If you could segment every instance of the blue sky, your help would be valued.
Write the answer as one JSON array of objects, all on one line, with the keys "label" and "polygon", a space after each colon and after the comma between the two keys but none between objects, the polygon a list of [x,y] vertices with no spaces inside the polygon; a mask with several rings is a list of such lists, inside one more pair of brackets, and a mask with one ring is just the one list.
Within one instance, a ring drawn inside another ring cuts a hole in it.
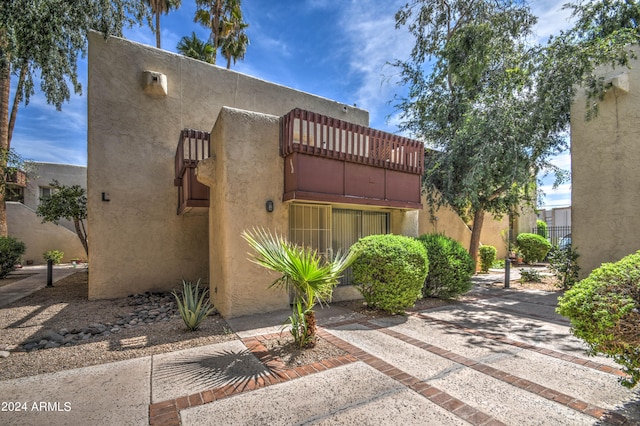
[{"label": "blue sky", "polygon": [[[232,69],[242,73],[348,104],[356,104],[370,112],[370,127],[392,132],[397,132],[397,115],[393,107],[393,96],[403,91],[397,84],[397,71],[387,63],[408,57],[413,41],[405,29],[395,30],[394,14],[407,0],[282,0],[278,1],[242,0],[243,8],[250,44],[244,61],[239,61]],[[82,95],[75,95],[57,112],[39,92],[33,96],[28,106],[21,105],[11,145],[27,160],[86,165],[86,96]],[[202,40],[208,38],[208,30],[193,22],[195,5],[193,0],[182,0],[182,8],[161,17],[162,48],[174,52],[180,38],[195,31]],[[531,0],[531,7],[540,20],[536,30],[538,38],[543,39],[569,26],[568,12],[560,10],[562,2],[551,0]],[[570,184],[562,186],[556,191],[551,190],[551,179],[545,179],[542,188],[546,195],[544,203],[548,207],[570,205]],[[124,37],[145,44],[155,46],[155,37],[147,25],[126,30]],[[87,66],[84,58],[79,64],[79,75],[84,91],[87,86]],[[565,169],[570,169],[569,153],[557,157],[554,163]],[[226,66],[224,59],[219,57],[218,64]]]}]

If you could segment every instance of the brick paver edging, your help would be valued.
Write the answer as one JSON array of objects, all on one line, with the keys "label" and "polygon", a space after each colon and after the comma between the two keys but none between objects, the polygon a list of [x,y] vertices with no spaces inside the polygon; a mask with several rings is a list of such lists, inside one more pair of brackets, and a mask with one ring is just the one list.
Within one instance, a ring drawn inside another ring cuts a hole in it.
[{"label": "brick paver edging", "polygon": [[247,348],[269,369],[269,373],[248,380],[243,382],[230,384],[175,399],[149,404],[149,424],[155,426],[180,426],[179,411],[186,408],[195,407],[228,397],[316,373],[357,361],[355,357],[349,354],[307,365],[289,368],[280,359],[272,357],[262,343],[265,340],[280,337],[280,333],[276,333],[241,339]]},{"label": "brick paver edging", "polygon": [[[473,425],[492,426],[507,426],[500,421],[429,384],[422,380],[403,371],[375,356],[370,354],[355,346],[322,329],[318,329],[318,335],[331,343],[335,346],[349,353],[359,360],[376,369],[387,376],[397,381],[421,395],[430,401],[436,404]],[[362,323],[362,321],[347,321],[343,323]]]},{"label": "brick paver edging", "polygon": [[428,343],[416,339],[399,332],[385,328],[384,327],[373,323],[369,323],[371,328],[379,331],[387,335],[432,353],[449,360],[465,366],[481,373],[547,399],[566,406],[572,409],[598,419],[606,419],[610,424],[617,425],[624,425],[627,420],[625,417],[617,413],[609,412],[605,409],[544,386],[487,365]]},{"label": "brick paver edging", "polygon": [[536,352],[548,356],[556,358],[603,372],[621,377],[629,377],[626,373],[619,369],[603,364],[549,349],[543,348],[523,342],[518,341],[496,334],[482,331],[467,327],[461,326],[452,322],[447,321],[435,318],[423,313],[410,313],[412,316],[448,327],[455,328],[470,334],[497,341],[501,343]]}]

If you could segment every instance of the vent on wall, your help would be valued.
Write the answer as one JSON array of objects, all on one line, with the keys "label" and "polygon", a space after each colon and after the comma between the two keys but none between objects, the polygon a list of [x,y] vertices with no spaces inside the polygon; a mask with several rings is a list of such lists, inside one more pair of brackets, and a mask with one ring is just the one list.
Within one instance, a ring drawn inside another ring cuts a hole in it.
[{"label": "vent on wall", "polygon": [[145,93],[154,96],[166,96],[168,92],[167,89],[167,79],[166,75],[158,72],[152,71],[143,71],[143,89]]}]

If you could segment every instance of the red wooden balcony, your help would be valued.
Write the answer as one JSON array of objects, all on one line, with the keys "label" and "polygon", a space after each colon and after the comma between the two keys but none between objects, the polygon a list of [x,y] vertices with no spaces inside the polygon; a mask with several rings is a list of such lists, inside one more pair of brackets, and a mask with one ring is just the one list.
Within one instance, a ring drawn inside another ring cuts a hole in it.
[{"label": "red wooden balcony", "polygon": [[299,109],[295,109],[281,118],[281,130],[280,153],[285,159],[284,169],[285,179],[283,200],[297,200],[368,205],[409,209],[421,209],[421,178],[424,168],[424,145],[418,141]]},{"label": "red wooden balcony", "polygon": [[14,169],[6,173],[5,179],[5,183],[10,186],[15,186],[24,188],[27,184],[27,176],[25,171]]},{"label": "red wooden balcony", "polygon": [[177,214],[187,213],[195,208],[201,210],[209,207],[209,187],[199,182],[195,175],[195,170],[199,161],[210,156],[210,134],[207,132],[188,129],[184,129],[180,134],[175,157],[175,176],[174,183],[178,188],[178,201]]}]

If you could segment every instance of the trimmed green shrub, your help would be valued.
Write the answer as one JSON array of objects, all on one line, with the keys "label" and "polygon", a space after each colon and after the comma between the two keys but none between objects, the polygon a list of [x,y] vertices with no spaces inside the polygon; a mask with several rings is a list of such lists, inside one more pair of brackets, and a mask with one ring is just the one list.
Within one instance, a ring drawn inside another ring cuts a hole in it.
[{"label": "trimmed green shrub", "polygon": [[537,231],[536,233],[544,238],[548,238],[548,228],[546,222],[542,220],[538,219],[536,222]]},{"label": "trimmed green shrub", "polygon": [[441,234],[426,234],[417,238],[426,248],[429,264],[429,270],[422,291],[423,296],[447,299],[463,294],[470,290],[472,286],[471,277],[474,272],[473,260],[467,251],[458,241]]},{"label": "trimmed green shrub", "polygon": [[54,265],[55,264],[59,264],[64,256],[64,252],[57,250],[51,250],[44,253],[43,252],[43,257],[45,261],[52,260]]},{"label": "trimmed green shrub", "polygon": [[357,257],[352,266],[354,283],[370,307],[379,309],[393,313],[399,313],[412,306],[421,295],[423,285],[428,272],[428,261],[426,249],[419,241],[409,237],[389,234],[390,235],[374,235],[362,238],[352,246],[351,250],[356,253]]},{"label": "trimmed green shrub", "polygon": [[524,262],[526,263],[530,263],[543,260],[551,248],[551,243],[541,236],[536,234],[526,233],[522,233],[517,236],[516,242],[517,241],[518,250],[522,253]]},{"label": "trimmed green shrub", "polygon": [[19,261],[21,257],[26,251],[26,247],[24,243],[12,237],[8,237],[0,236],[0,279],[4,278],[12,271],[14,267]]},{"label": "trimmed green shrub", "polygon": [[576,284],[559,299],[557,312],[571,320],[573,334],[588,343],[591,354],[602,353],[624,367],[625,371],[631,376],[627,379],[621,379],[623,385],[633,388],[640,380],[640,251],[625,257],[616,263],[606,263],[591,272],[589,276]]},{"label": "trimmed green shrub", "polygon": [[571,288],[578,280],[579,272],[580,268],[577,262],[579,255],[570,245],[563,248],[556,246],[552,247],[548,255],[549,269],[559,281],[559,286],[564,290]]},{"label": "trimmed green shrub", "polygon": [[487,245],[483,245],[479,247],[479,253],[481,269],[482,272],[487,273],[489,269],[493,264],[496,258],[497,253],[497,249],[493,246]]}]

